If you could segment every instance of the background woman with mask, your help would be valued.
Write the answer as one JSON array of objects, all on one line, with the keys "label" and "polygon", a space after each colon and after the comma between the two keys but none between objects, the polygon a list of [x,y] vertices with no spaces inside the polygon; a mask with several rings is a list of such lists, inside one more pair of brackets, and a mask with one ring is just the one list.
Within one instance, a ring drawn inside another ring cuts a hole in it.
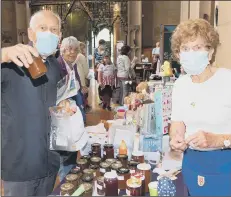
[{"label": "background woman with mask", "polygon": [[180,24],[176,29],[172,37],[172,50],[174,55],[180,62],[183,68],[187,74],[181,77],[175,82],[172,97],[172,120],[170,136],[170,144],[172,149],[184,152],[182,171],[185,183],[191,196],[231,196],[231,151],[230,147],[231,137],[231,93],[230,89],[231,79],[231,71],[224,68],[216,68],[211,66],[214,53],[219,43],[219,35],[211,25],[206,21],[201,19],[187,21]]}]

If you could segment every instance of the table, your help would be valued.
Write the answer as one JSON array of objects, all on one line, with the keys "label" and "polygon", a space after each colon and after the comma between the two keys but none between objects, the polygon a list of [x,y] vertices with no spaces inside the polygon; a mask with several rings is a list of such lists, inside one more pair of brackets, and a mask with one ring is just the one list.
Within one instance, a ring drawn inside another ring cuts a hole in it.
[{"label": "table", "polygon": [[[175,184],[176,188],[176,196],[188,196],[187,188],[185,186],[183,182],[183,178],[181,173],[180,172],[177,176],[177,179],[172,182]],[[65,180],[63,180],[60,184],[53,192],[51,195],[52,196],[60,195],[60,188],[61,184],[65,183]],[[157,179],[158,174],[154,173],[152,173],[152,181],[156,181]],[[119,195],[120,196],[126,195],[126,191],[124,190],[120,190]],[[149,193],[146,193],[146,196],[149,196]]]}]

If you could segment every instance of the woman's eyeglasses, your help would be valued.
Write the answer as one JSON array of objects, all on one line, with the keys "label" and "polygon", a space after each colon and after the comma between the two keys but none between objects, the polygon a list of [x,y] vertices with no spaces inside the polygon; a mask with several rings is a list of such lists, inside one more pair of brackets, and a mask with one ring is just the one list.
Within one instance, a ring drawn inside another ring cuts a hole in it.
[{"label": "woman's eyeglasses", "polygon": [[194,51],[198,51],[209,50],[211,47],[207,45],[196,45],[192,47],[185,46],[181,46],[180,49],[180,51],[184,52],[188,52],[192,49]]}]

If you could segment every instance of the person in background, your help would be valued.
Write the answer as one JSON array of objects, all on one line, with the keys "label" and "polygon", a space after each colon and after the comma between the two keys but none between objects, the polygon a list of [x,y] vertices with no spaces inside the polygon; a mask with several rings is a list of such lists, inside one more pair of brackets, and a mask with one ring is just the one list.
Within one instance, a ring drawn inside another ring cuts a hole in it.
[{"label": "person in background", "polygon": [[182,76],[186,74],[186,71],[185,73],[184,69],[182,65],[180,68],[180,76]]},{"label": "person in background", "polygon": [[126,45],[121,48],[121,54],[118,56],[117,61],[117,77],[120,89],[119,104],[122,105],[124,104],[124,97],[128,96],[129,91],[128,89],[128,85],[124,83],[129,80],[131,75],[131,71],[135,66],[136,63],[138,59],[135,56],[132,62],[130,61],[131,47]]},{"label": "person in background", "polygon": [[160,43],[158,42],[157,41],[156,46],[157,47],[153,48],[152,53],[153,63],[153,67],[154,71],[153,72],[154,74],[158,74],[160,71],[160,62],[159,64],[160,58],[159,60],[160,54]]},{"label": "person in background", "polygon": [[[32,46],[20,44],[10,47],[2,48],[1,81],[1,179],[3,180],[4,196],[49,196],[53,190],[60,163],[60,154],[49,149],[51,121],[50,117],[49,108],[56,105],[57,89],[57,84],[60,79],[60,66],[53,54],[55,53],[61,36],[61,22],[60,17],[51,11],[43,10],[37,12],[31,17],[28,30],[28,36]],[[45,75],[37,79],[33,79],[28,72],[27,68],[33,61],[32,56],[36,57],[40,56],[43,60],[48,70]]]},{"label": "person in background", "polygon": [[82,86],[83,95],[84,99],[84,104],[85,110],[90,110],[90,106],[87,105],[87,97],[88,91],[87,82],[89,73],[89,69],[86,56],[83,54],[86,54],[86,45],[84,43],[80,42],[79,47],[79,51],[76,60],[77,65],[77,69],[79,74]]},{"label": "person in background", "polygon": [[219,43],[219,36],[216,30],[206,21],[202,19],[195,19],[186,21],[179,24],[173,33],[171,43],[173,54],[177,58],[187,74],[179,78],[174,84],[172,96],[172,111],[170,137],[170,145],[173,150],[185,153],[184,154],[182,166],[182,171],[184,182],[188,189],[190,196],[231,196],[231,102],[231,93],[230,89],[231,79],[231,73],[230,69],[212,67],[213,57]]},{"label": "person in background", "polygon": [[[75,82],[77,87],[80,89],[76,92],[76,96],[72,97],[76,102],[76,104],[79,108],[81,111],[83,118],[84,122],[86,121],[86,117],[84,109],[83,95],[81,91],[82,91],[82,86],[79,74],[77,70],[78,65],[76,64],[76,60],[79,48],[79,42],[75,37],[71,36],[63,39],[60,48],[60,54],[61,54],[58,58],[58,60],[61,66],[61,73],[62,77],[67,76],[65,75],[70,75],[74,74],[76,78]],[[60,163],[59,177],[61,181],[62,181],[67,174],[76,163],[77,156],[77,152],[59,151],[61,156]]]},{"label": "person in background", "polygon": [[110,56],[104,56],[103,61],[103,63],[99,65],[98,72],[98,79],[99,85],[101,88],[101,94],[103,102],[103,109],[107,109],[107,110],[111,111],[111,105],[110,107],[111,102],[112,94],[115,83],[115,68],[111,61]]}]

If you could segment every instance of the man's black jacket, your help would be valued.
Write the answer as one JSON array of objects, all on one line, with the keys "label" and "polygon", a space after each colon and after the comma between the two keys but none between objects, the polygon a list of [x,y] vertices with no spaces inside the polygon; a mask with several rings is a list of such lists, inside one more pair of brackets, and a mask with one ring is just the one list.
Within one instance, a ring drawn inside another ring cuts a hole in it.
[{"label": "man's black jacket", "polygon": [[45,63],[47,66],[48,72],[42,77],[36,80],[32,80],[26,68],[20,68],[13,63],[5,63],[1,65],[1,147],[1,162],[2,160],[1,171],[2,179],[6,181],[18,181],[18,182],[31,180],[45,177],[58,172],[60,164],[60,156],[57,152],[49,150],[49,142],[50,124],[49,107],[56,105],[57,83],[60,79],[60,66],[55,57],[49,56]]}]

